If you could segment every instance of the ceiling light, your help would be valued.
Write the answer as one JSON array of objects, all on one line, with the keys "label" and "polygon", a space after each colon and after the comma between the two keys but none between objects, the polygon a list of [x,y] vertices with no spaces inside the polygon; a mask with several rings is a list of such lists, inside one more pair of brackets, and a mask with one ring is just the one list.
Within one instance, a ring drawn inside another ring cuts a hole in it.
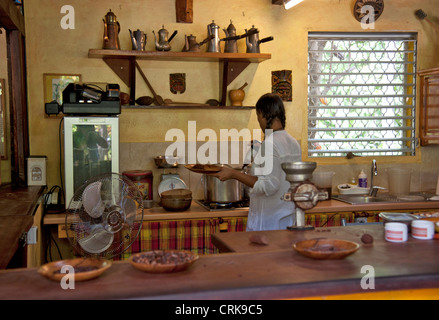
[{"label": "ceiling light", "polygon": [[288,10],[295,6],[296,5],[302,2],[304,0],[284,0],[284,6],[286,10]]}]

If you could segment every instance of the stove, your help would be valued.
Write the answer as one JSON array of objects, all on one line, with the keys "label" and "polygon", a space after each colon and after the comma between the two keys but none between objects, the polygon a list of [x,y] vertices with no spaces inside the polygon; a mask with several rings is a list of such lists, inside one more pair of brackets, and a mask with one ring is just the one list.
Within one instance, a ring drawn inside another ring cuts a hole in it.
[{"label": "stove", "polygon": [[250,200],[246,199],[238,202],[224,203],[219,203],[203,200],[196,200],[194,201],[200,205],[200,206],[209,211],[220,211],[238,209],[248,209],[249,205],[249,201]]}]

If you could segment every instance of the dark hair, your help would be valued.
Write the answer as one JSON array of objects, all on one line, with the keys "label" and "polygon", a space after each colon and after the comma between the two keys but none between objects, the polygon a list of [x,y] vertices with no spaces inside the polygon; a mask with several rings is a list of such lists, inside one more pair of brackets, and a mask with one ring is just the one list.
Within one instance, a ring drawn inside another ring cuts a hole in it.
[{"label": "dark hair", "polygon": [[262,95],[259,99],[256,104],[256,111],[260,112],[267,121],[267,129],[271,129],[272,122],[275,118],[279,119],[282,125],[282,128],[285,128],[285,124],[286,120],[285,111],[284,105],[282,99],[276,94],[270,93]]}]

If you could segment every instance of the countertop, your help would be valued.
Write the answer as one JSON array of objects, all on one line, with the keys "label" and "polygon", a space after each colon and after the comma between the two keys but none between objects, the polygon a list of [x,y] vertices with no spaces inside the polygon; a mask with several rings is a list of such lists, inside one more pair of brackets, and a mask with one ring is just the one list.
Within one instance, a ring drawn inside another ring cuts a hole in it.
[{"label": "countertop", "polygon": [[[83,282],[75,282],[75,290],[63,290],[58,282],[47,279],[37,273],[37,268],[5,270],[0,270],[0,299],[130,299],[134,298],[153,299],[279,299],[357,293],[428,288],[439,288],[439,240],[419,240],[411,238],[405,243],[391,243],[383,240],[383,225],[366,225],[364,226],[332,227],[330,231],[321,231],[327,229],[318,229],[311,231],[291,231],[285,230],[260,232],[270,238],[270,245],[263,247],[249,244],[247,232],[216,235],[217,240],[228,243],[242,242],[242,247],[236,247],[234,253],[204,255],[186,270],[177,273],[159,274],[148,273],[137,270],[126,261],[114,262],[110,269],[96,279]],[[362,245],[353,255],[341,260],[315,260],[302,256],[291,248],[291,242],[317,237],[335,237],[340,239],[353,240]],[[374,277],[374,289],[364,290],[361,286],[361,281],[367,274]],[[363,245],[358,237],[365,232],[374,236],[373,245]]]},{"label": "countertop", "polygon": [[[201,219],[223,217],[239,217],[248,215],[248,208],[238,208],[226,210],[209,211],[201,206],[196,202],[192,200],[191,206],[188,210],[181,212],[171,212],[167,211],[161,207],[155,207],[147,209],[144,209],[143,221],[177,220],[184,219]],[[61,213],[62,214],[49,214],[45,216],[43,222],[45,225],[54,224],[61,224],[65,223],[65,214]],[[138,213],[138,218],[139,220],[142,214]]]},{"label": "countertop", "polygon": [[18,248],[20,235],[29,230],[33,223],[33,215],[38,204],[38,201],[42,194],[45,187],[36,186],[28,187],[13,187],[10,185],[1,185],[0,190],[0,268],[6,268],[9,262]]},{"label": "countertop", "polygon": [[[318,202],[316,207],[305,211],[306,214],[347,212],[364,211],[378,211],[401,210],[410,210],[439,209],[439,201],[410,202],[392,203],[375,203],[360,205],[353,205],[336,200],[327,200]],[[223,217],[240,217],[248,215],[248,208],[238,208],[229,210],[213,211],[206,210],[193,200],[190,208],[186,211],[182,212],[169,212],[160,207],[154,207],[150,209],[144,209],[143,221],[173,220],[186,219],[201,219]],[[65,214],[49,214],[44,217],[44,225],[55,224],[61,224],[65,223]]]}]

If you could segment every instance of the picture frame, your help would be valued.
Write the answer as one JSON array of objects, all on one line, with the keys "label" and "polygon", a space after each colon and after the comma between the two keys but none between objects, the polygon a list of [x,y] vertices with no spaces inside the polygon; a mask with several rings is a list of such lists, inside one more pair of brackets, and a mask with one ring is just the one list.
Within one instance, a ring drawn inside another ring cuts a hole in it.
[{"label": "picture frame", "polygon": [[44,97],[44,102],[47,103],[56,100],[60,106],[62,104],[62,93],[66,86],[70,83],[81,83],[81,74],[55,74],[43,73]]}]

